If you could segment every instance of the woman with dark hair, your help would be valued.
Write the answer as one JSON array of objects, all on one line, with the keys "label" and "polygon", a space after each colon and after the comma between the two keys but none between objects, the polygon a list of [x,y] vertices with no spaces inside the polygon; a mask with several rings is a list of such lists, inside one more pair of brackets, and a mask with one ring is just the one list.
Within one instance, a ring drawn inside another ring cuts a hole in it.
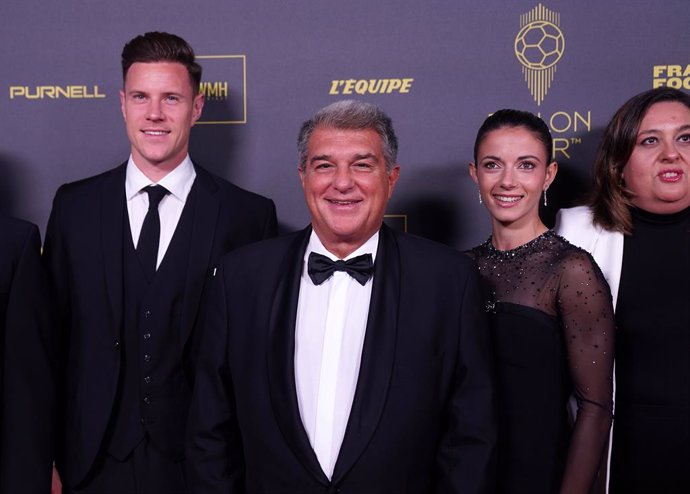
[{"label": "woman with dark hair", "polygon": [[616,350],[616,411],[611,458],[610,493],[690,493],[690,282],[690,98],[689,94],[670,88],[660,88],[643,92],[628,100],[616,113],[606,128],[595,160],[593,193],[588,205],[560,211],[557,223],[559,232],[571,241],[592,253],[610,283],[616,314],[617,335]]},{"label": "woman with dark hair", "polygon": [[[557,165],[552,159],[552,138],[544,122],[531,113],[514,110],[501,110],[488,117],[478,132],[469,172],[479,188],[479,198],[491,215],[492,235],[486,242],[469,252],[478,265],[487,290],[486,299],[495,353],[498,396],[498,492],[539,494],[554,493],[589,493],[594,483],[611,423],[614,321],[609,290],[602,274],[588,253],[572,245],[548,229],[539,217],[539,204],[556,175]],[[568,403],[571,396],[576,397],[577,409],[574,425],[569,418]]]}]

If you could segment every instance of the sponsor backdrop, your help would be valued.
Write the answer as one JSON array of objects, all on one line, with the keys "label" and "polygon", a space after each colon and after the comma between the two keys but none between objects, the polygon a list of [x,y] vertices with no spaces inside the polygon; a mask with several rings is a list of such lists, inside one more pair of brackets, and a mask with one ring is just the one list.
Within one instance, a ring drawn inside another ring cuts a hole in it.
[{"label": "sponsor backdrop", "polygon": [[192,132],[191,155],[198,163],[240,185],[275,199],[283,231],[301,228],[309,222],[297,174],[296,137],[300,123],[317,109],[340,98],[359,98],[379,104],[393,117],[400,140],[401,179],[388,210],[390,225],[464,249],[480,242],[489,234],[489,221],[466,170],[476,130],[487,114],[507,106],[539,113],[552,130],[560,172],[550,192],[545,217],[551,223],[557,208],[569,205],[586,190],[590,166],[602,129],[615,110],[631,95],[663,84],[690,90],[690,13],[686,0],[641,1],[637,0],[525,1],[407,0],[305,0],[281,1],[199,0],[121,0],[117,2],[2,0],[0,14],[0,211],[35,221],[44,231],[55,190],[60,184],[101,172],[126,160],[129,149],[119,108],[120,54],[123,44],[135,35],[155,29],[178,33],[192,44],[204,68],[203,90],[208,98],[201,121]]}]

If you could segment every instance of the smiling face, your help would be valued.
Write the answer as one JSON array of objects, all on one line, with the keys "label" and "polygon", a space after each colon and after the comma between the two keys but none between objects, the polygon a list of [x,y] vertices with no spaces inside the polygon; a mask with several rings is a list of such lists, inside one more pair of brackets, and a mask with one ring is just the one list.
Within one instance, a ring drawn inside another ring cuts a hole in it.
[{"label": "smiling face", "polygon": [[542,224],[538,214],[539,203],[542,192],[547,189],[555,177],[557,169],[556,162],[549,163],[545,146],[534,133],[519,125],[518,127],[502,127],[487,133],[479,144],[476,163],[470,163],[469,170],[473,179],[478,185],[482,200],[492,217],[495,232],[497,228],[507,228],[525,231],[526,241],[533,238],[533,234]]},{"label": "smiling face", "polygon": [[182,162],[188,151],[190,129],[200,116],[203,106],[203,94],[194,94],[189,75],[184,65],[174,62],[164,62],[142,63],[138,62],[131,65],[126,76],[124,88],[120,93],[121,107],[126,126],[127,134],[131,144],[131,151],[134,162],[143,173],[156,182]]},{"label": "smiling face", "polygon": [[635,206],[650,212],[662,214],[669,214],[680,211],[690,206],[690,109],[680,102],[659,102],[650,107],[641,122],[632,153],[623,170],[623,178],[626,188],[633,194],[632,202]]},{"label": "smiling face", "polygon": [[399,166],[395,165],[388,173],[386,166],[381,137],[372,129],[359,130],[339,129],[318,126],[309,137],[307,157],[303,168],[299,171],[307,205],[311,214],[312,226],[321,241],[328,250],[342,259],[363,244],[381,227],[387,203],[391,196],[399,175]]}]

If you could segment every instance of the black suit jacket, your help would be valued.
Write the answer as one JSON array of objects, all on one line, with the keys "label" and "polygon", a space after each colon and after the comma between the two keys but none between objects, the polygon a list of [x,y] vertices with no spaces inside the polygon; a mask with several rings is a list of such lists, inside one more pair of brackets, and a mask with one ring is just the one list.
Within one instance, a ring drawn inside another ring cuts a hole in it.
[{"label": "black suit jacket", "polygon": [[187,459],[194,493],[313,493],[336,492],[371,493],[486,492],[495,437],[493,396],[488,339],[476,270],[469,258],[449,248],[411,236],[397,233],[383,226],[380,233],[370,307],[358,381],[347,428],[331,482],[325,476],[312,449],[300,417],[294,377],[295,322],[303,258],[311,229],[262,243],[224,257],[204,308],[202,349],[190,415]]},{"label": "black suit jacket", "polygon": [[36,225],[16,219],[0,218],[0,383],[0,493],[49,492],[53,457],[55,392],[52,332],[47,285],[40,259],[40,237]]},{"label": "black suit jacket", "polygon": [[[80,482],[88,472],[100,448],[113,406],[120,371],[123,322],[123,239],[127,217],[125,193],[126,164],[96,176],[60,187],[56,194],[48,226],[44,250],[53,290],[59,321],[62,367],[60,397],[63,401],[64,439],[58,457],[61,476],[70,486]],[[208,273],[221,256],[239,246],[273,236],[276,230],[275,208],[272,201],[241,189],[195,165],[196,179],[190,194],[196,194],[192,236],[188,265],[179,267],[187,272],[185,293],[177,340],[170,350],[179,352],[187,374],[188,386],[192,387],[196,341],[191,336]],[[180,450],[171,453],[180,457],[183,450],[183,431],[176,430],[170,440]]]}]

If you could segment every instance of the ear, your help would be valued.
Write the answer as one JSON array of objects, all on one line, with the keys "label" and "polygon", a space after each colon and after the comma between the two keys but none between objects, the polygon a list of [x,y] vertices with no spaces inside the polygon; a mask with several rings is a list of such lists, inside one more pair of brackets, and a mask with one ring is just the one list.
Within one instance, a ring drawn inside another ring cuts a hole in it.
[{"label": "ear", "polygon": [[548,189],[554,180],[557,174],[558,169],[558,165],[556,161],[553,161],[547,165],[546,170],[546,176],[544,186],[544,190]]},{"label": "ear", "polygon": [[469,174],[474,182],[478,185],[477,168],[475,163],[473,162],[469,162],[468,166],[468,170]]},{"label": "ear", "polygon": [[125,102],[125,93],[123,89],[122,88],[119,92],[121,108],[122,115],[126,123],[126,119]]},{"label": "ear", "polygon": [[389,183],[388,198],[390,199],[400,174],[400,166],[396,163],[388,174],[388,185]]},{"label": "ear", "polygon": [[303,189],[304,189],[305,185],[305,179],[306,169],[303,169],[302,166],[298,165],[298,172],[300,179],[301,184]]},{"label": "ear", "polygon": [[193,102],[193,106],[192,123],[196,123],[202,114],[202,110],[204,105],[205,99],[204,93],[200,91],[194,98]]}]

